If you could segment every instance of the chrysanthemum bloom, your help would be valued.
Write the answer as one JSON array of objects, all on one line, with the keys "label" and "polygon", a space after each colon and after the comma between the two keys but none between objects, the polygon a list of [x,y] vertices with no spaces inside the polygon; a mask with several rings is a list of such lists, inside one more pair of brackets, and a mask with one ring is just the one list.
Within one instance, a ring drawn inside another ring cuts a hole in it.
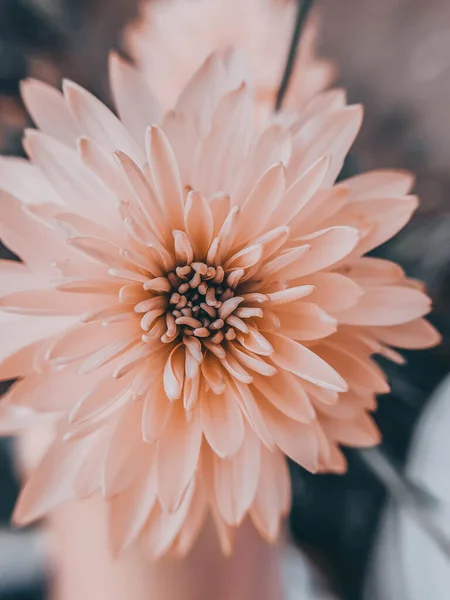
[{"label": "chrysanthemum bloom", "polygon": [[346,105],[341,91],[318,96],[288,130],[279,124],[255,127],[255,100],[236,54],[212,55],[189,82],[173,110],[163,117],[140,75],[113,56],[111,79],[121,121],[92,95],[72,82],[64,82],[64,95],[40,82],[28,81],[23,86],[24,99],[40,131],[27,131],[24,146],[31,160],[3,159],[0,170],[3,189],[1,237],[24,263],[2,261],[2,378],[19,378],[2,402],[4,433],[46,416],[55,420],[55,441],[25,486],[14,517],[21,524],[41,516],[63,501],[101,493],[110,507],[112,544],[118,550],[140,537],[151,557],[188,551],[209,511],[214,517],[224,551],[231,551],[233,530],[248,514],[265,539],[274,540],[290,500],[286,455],[312,472],[345,470],[345,461],[338,444],[361,446],[377,444],[379,435],[368,413],[375,408],[375,395],[389,390],[384,375],[371,357],[376,352],[400,359],[390,347],[419,348],[435,344],[438,335],[421,317],[430,310],[429,298],[394,263],[362,256],[397,232],[408,220],[418,201],[407,193],[413,181],[407,173],[386,171],[369,173],[332,186],[361,122],[361,107]]},{"label": "chrysanthemum bloom", "polygon": [[[140,17],[126,32],[125,43],[138,68],[152,87],[157,98],[164,108],[172,107],[181,91],[193,74],[213,51],[223,50],[230,46],[244,50],[254,79],[256,100],[264,115],[272,111],[288,53],[297,7],[296,0],[188,0],[144,0],[141,6]],[[284,102],[284,109],[298,111],[310,100],[330,85],[335,75],[335,68],[331,61],[315,57],[317,26],[316,20],[308,20],[299,44],[295,66]]]}]

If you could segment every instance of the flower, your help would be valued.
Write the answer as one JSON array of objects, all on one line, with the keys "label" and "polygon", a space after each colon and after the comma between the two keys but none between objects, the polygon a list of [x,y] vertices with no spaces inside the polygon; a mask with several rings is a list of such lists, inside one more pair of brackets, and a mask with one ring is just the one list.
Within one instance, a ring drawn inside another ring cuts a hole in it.
[{"label": "flower", "polygon": [[412,176],[398,171],[376,171],[333,184],[363,118],[360,106],[346,106],[342,91],[328,92],[314,99],[289,127],[280,123],[255,124],[255,97],[238,55],[228,51],[210,56],[183,90],[174,109],[163,115],[140,75],[113,54],[110,73],[120,119],[83,88],[66,80],[62,93],[41,83],[27,80],[23,87],[23,98],[40,131],[26,131],[24,146],[31,160],[4,158],[0,164],[0,178],[3,188],[0,237],[24,262],[2,261],[1,317],[4,324],[0,378],[20,377],[1,402],[2,433],[12,433],[46,416],[55,422],[55,439],[22,491],[15,513],[16,523],[30,522],[66,500],[102,493],[109,509],[112,545],[117,551],[139,538],[150,556],[183,555],[190,549],[208,512],[213,515],[224,552],[231,552],[233,531],[248,514],[264,537],[273,541],[291,501],[286,455],[310,471],[345,471],[345,459],[338,445],[373,446],[380,438],[370,416],[377,395],[389,389],[384,375],[371,356],[377,352],[401,360],[391,347],[420,348],[437,343],[437,332],[421,317],[430,310],[430,301],[417,283],[408,279],[396,264],[363,255],[395,234],[408,221],[418,202],[409,192]]},{"label": "flower", "polygon": [[[154,0],[141,3],[140,18],[125,31],[125,44],[141,72],[149,83],[158,82],[154,89],[156,97],[165,109],[172,107],[189,79],[211,53],[231,47],[238,47],[245,53],[254,78],[256,100],[265,116],[272,112],[279,84],[288,53],[297,3],[292,0],[181,0]],[[284,102],[284,109],[297,111],[320,92],[329,87],[335,75],[335,68],[330,60],[316,58],[315,53],[317,30],[317,21],[308,19],[298,48],[295,66]]]}]

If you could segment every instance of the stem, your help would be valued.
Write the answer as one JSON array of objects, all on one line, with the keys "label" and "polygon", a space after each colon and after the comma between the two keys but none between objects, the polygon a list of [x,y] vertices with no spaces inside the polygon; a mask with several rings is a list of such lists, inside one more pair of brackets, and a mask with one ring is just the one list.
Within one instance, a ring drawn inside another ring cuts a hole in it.
[{"label": "stem", "polygon": [[275,111],[277,112],[281,109],[289,84],[295,63],[300,38],[302,30],[314,0],[298,0],[298,10],[294,29],[285,68],[281,82],[277,94],[275,106]]},{"label": "stem", "polygon": [[176,560],[164,559],[154,563],[147,559],[144,551],[138,543],[128,548],[118,557],[112,559],[108,547],[108,523],[104,500],[98,497],[92,497],[84,501],[68,504],[53,512],[48,521],[49,534],[53,544],[53,585],[51,600],[210,600],[281,600],[280,548],[264,541],[248,521],[237,530],[233,555],[228,558],[224,558],[219,547],[214,526],[208,522],[192,550],[185,558]]}]

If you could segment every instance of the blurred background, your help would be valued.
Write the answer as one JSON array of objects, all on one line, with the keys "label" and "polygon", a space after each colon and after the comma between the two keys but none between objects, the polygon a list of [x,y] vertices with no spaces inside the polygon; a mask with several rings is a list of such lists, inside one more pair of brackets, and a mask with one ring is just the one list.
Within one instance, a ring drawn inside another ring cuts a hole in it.
[{"label": "blurred background", "polygon": [[[348,90],[350,101],[365,104],[365,122],[345,168],[345,175],[379,167],[408,168],[417,174],[416,189],[423,201],[412,222],[395,240],[378,250],[378,254],[401,263],[409,275],[426,281],[435,306],[432,320],[445,336],[440,348],[408,355],[408,366],[382,365],[389,372],[393,393],[381,399],[376,417],[384,437],[380,451],[375,453],[347,453],[350,467],[346,476],[308,476],[298,468],[292,468],[294,504],[290,520],[291,537],[308,560],[307,564],[292,550],[286,555],[286,577],[290,586],[289,600],[341,598],[345,600],[446,600],[450,582],[449,547],[446,531],[450,536],[450,484],[446,483],[450,456],[447,434],[450,426],[449,399],[445,383],[438,389],[450,368],[450,118],[450,1],[440,0],[317,0],[315,6],[321,17],[319,54],[334,59],[340,71],[337,83]],[[21,154],[22,128],[30,124],[19,98],[19,81],[30,75],[58,85],[62,76],[74,79],[109,103],[106,57],[112,46],[120,49],[123,26],[137,16],[138,0],[0,0],[0,149],[3,154]],[[12,531],[8,524],[17,491],[9,442],[0,442],[0,600],[45,598],[44,543],[38,530]],[[310,590],[301,595],[306,582]]]}]

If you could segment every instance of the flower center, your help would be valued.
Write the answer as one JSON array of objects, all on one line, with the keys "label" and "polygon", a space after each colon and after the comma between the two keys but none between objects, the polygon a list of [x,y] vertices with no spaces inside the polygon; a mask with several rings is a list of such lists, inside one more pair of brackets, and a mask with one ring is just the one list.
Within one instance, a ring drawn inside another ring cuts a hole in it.
[{"label": "flower center", "polygon": [[224,339],[232,340],[237,336],[232,324],[227,323],[228,318],[242,299],[235,296],[235,291],[225,282],[225,274],[222,267],[213,267],[201,262],[196,262],[178,268],[167,276],[172,288],[169,300],[169,310],[168,315],[172,315],[176,326],[180,329],[183,334],[200,338],[210,338],[213,343],[220,343]]},{"label": "flower center", "polygon": [[[164,277],[159,277],[144,284],[144,289],[161,294],[141,303],[134,309],[138,312],[146,312],[141,322],[142,327],[151,334],[154,325],[156,335],[165,343],[169,343],[180,337],[189,336],[204,339],[204,343],[220,344],[224,340],[235,340],[238,331],[245,332],[249,330],[242,320],[254,315],[259,316],[259,310],[238,307],[245,299],[235,293],[239,278],[232,271],[227,277],[222,266],[213,267],[201,262],[193,262],[183,266],[179,266]],[[156,318],[162,318],[157,326]]]}]

